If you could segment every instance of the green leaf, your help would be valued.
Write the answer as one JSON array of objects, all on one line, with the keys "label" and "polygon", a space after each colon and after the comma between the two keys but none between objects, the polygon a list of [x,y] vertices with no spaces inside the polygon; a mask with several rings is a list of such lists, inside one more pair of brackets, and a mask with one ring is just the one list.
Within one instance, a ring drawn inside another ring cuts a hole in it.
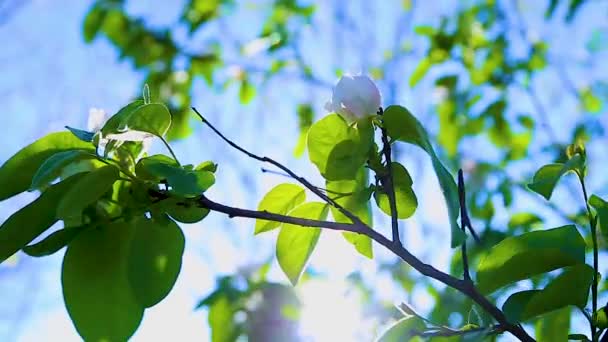
[{"label": "green leaf", "polygon": [[5,162],[0,169],[0,201],[6,199],[29,189],[31,185],[33,177],[46,159],[58,152],[77,149],[85,150],[91,153],[96,153],[93,144],[86,143],[77,138],[71,132],[56,132],[48,135],[42,138],[22,149]]},{"label": "green leaf", "polygon": [[209,209],[200,207],[191,201],[184,198],[170,198],[159,203],[162,211],[170,216],[177,221],[183,223],[189,223],[189,224],[198,222],[204,219],[209,214]]},{"label": "green leaf", "polygon": [[[590,341],[587,337],[586,335],[582,334],[569,334],[568,336],[568,340],[583,341]],[[549,341],[548,339],[547,341]]]},{"label": "green leaf", "polygon": [[568,331],[569,333],[571,309],[567,307],[546,314],[535,323],[536,339],[539,342],[567,342],[569,339]]},{"label": "green leaf", "polygon": [[47,158],[37,171],[32,179],[30,190],[42,188],[46,186],[61,175],[64,168],[70,164],[79,161],[89,159],[97,159],[96,155],[85,150],[70,150],[66,151],[58,152]]},{"label": "green leaf", "polygon": [[373,142],[373,130],[369,118],[358,121],[355,126],[349,126],[343,118],[337,114],[330,114],[313,124],[308,132],[307,145],[311,162],[315,164],[325,179],[330,180],[335,180],[354,179],[359,169],[365,164],[368,154]]},{"label": "green leaf", "polygon": [[161,172],[160,176],[158,171],[155,170],[159,168],[156,164],[164,164],[172,166],[179,168],[178,163],[172,158],[168,156],[162,154],[158,154],[147,157],[145,157],[139,160],[135,167],[135,172],[138,178],[146,180],[149,180],[158,182],[165,178],[165,175]]},{"label": "green leaf", "polygon": [[[571,305],[584,308],[587,302],[589,290],[593,277],[594,270],[591,266],[584,264],[580,264],[566,268],[559,276],[553,280],[542,290],[530,290],[518,292],[511,295],[503,305],[503,310],[509,321],[515,324],[543,314],[555,310]],[[567,330],[564,335],[567,335]]]},{"label": "green leaf", "polygon": [[30,256],[39,257],[50,255],[58,251],[69,244],[80,232],[89,226],[79,226],[77,227],[68,227],[54,232],[36,244],[25,246],[22,251]]},{"label": "green leaf", "polygon": [[215,177],[212,172],[205,170],[188,170],[178,166],[174,165],[175,161],[169,157],[157,156],[141,159],[136,168],[137,175],[141,174],[145,177],[149,177],[158,180],[165,180],[171,188],[170,190],[173,194],[184,197],[194,197],[199,195],[205,191],[215,183]]},{"label": "green leaf", "polygon": [[421,60],[415,69],[410,77],[409,82],[410,87],[412,87],[416,86],[419,82],[427,73],[430,69],[433,63],[432,62],[430,58],[431,57],[425,57],[425,58]]},{"label": "green leaf", "polygon": [[[326,181],[326,188],[330,196],[339,204],[364,222],[371,227],[372,222],[371,207],[369,201],[371,194],[371,189],[367,186],[368,171],[362,168],[357,175],[356,180]],[[352,232],[343,232],[344,238],[355,247],[359,253],[369,258],[373,258],[373,252],[371,239],[365,235]],[[336,222],[345,223],[353,223],[336,208],[330,207],[333,218]],[[340,194],[351,194],[346,196]]]},{"label": "green leaf", "polygon": [[[276,251],[277,259],[282,270],[287,276],[292,284],[295,286],[304,270],[321,234],[321,229],[317,228],[305,227],[292,224],[284,224],[277,238]],[[328,213],[328,205],[320,202],[310,202],[301,205],[290,212],[288,216],[319,220],[325,220]]]},{"label": "green leaf", "polygon": [[134,220],[135,231],[130,248],[127,271],[128,278],[136,298],[145,307],[153,306],[165,298],[173,287],[180,271],[185,243],[184,235],[178,225],[173,221],[166,217],[160,220],[156,219],[152,220],[141,217]]},{"label": "green leaf", "polygon": [[57,204],[60,199],[83,175],[76,175],[50,187],[40,195],[37,199],[11,215],[0,227],[0,264],[8,258],[24,247],[52,226],[57,220],[55,215],[55,211]]},{"label": "green leaf", "polygon": [[512,230],[519,227],[522,227],[527,230],[540,225],[542,223],[542,219],[538,216],[532,213],[526,212],[514,213],[509,220],[508,225],[508,229]]},{"label": "green leaf", "polygon": [[131,113],[122,123],[119,129],[126,129],[150,133],[159,137],[163,137],[168,131],[171,124],[171,115],[167,107],[161,103],[153,103],[140,106],[135,109]]},{"label": "green leaf", "polygon": [[83,35],[85,42],[89,43],[93,41],[101,28],[106,16],[107,11],[104,6],[96,5],[91,8],[91,9],[87,14],[84,21],[83,26]]},{"label": "green leaf", "polygon": [[431,158],[432,164],[436,174],[446,202],[451,226],[451,244],[452,248],[459,246],[465,241],[466,235],[460,228],[457,221],[460,209],[458,189],[454,180],[450,173],[443,165],[437,156],[430,142],[426,131],[421,124],[406,108],[399,106],[390,106],[384,111],[383,122],[389,136],[393,139],[416,145],[428,153]]},{"label": "green leaf", "polygon": [[107,192],[112,189],[113,184],[119,176],[119,171],[114,165],[107,165],[98,169],[92,171],[86,174],[73,185],[65,194],[58,203],[56,214],[58,218],[65,220],[75,220],[80,223],[83,210],[94,203]]},{"label": "green leaf", "polygon": [[569,172],[582,172],[584,165],[584,158],[577,153],[564,164],[560,163],[549,164],[542,167],[534,174],[532,183],[528,184],[529,189],[543,196],[547,200],[549,200],[556,185],[560,178],[565,174]]},{"label": "green leaf", "polygon": [[[407,219],[413,215],[418,205],[417,198],[412,188],[413,182],[406,168],[398,162],[392,162],[392,174],[398,218],[401,219]],[[390,204],[387,193],[383,189],[379,189],[374,192],[374,198],[379,208],[387,215],[391,216]]]},{"label": "green leaf", "polygon": [[512,237],[508,237],[490,249],[486,256],[480,262],[477,273],[478,288],[481,292],[489,294],[504,286],[532,276],[568,266],[584,264],[585,258],[585,241],[573,224],[561,227],[540,231],[535,231]]},{"label": "green leaf", "polygon": [[129,248],[134,232],[134,227],[122,222],[115,222],[103,227],[84,231],[73,241],[69,245],[63,261],[62,272],[62,282],[64,301],[69,314],[80,336],[87,341],[126,341],[132,336],[142,320],[144,308],[136,299],[127,277],[127,265],[129,254]]},{"label": "green leaf", "polygon": [[[265,211],[277,214],[285,214],[304,201],[306,197],[304,189],[299,186],[294,184],[285,183],[276,186],[267,193],[258,205],[258,211]],[[278,222],[257,219],[255,227],[255,234],[257,234],[275,229],[282,224]]]},{"label": "green leaf", "polygon": [[589,204],[595,209],[597,213],[597,217],[599,218],[599,225],[602,235],[607,242],[608,240],[608,203],[596,195],[592,195],[589,200]]},{"label": "green leaf", "polygon": [[229,299],[224,294],[215,300],[210,306],[209,310],[208,319],[209,326],[211,330],[211,342],[228,342],[236,340],[234,317],[236,310],[232,305]]},{"label": "green leaf", "polygon": [[123,123],[129,118],[131,114],[144,104],[143,100],[137,100],[130,103],[124,107],[119,110],[118,112],[108,119],[101,130],[102,135],[105,136],[115,133],[120,133],[119,129],[124,126]]},{"label": "green leaf", "polygon": [[252,101],[256,94],[256,90],[255,88],[248,79],[244,79],[240,84],[239,97],[241,104],[248,104]]},{"label": "green leaf", "polygon": [[587,88],[580,92],[580,100],[582,104],[585,111],[596,114],[600,112],[602,108],[602,103],[601,99],[596,96],[590,88]]},{"label": "green leaf", "polygon": [[74,136],[81,140],[85,142],[93,142],[95,134],[95,133],[67,126],[64,127],[69,130]]},{"label": "green leaf", "polygon": [[418,333],[423,332],[426,328],[424,322],[420,318],[413,316],[403,318],[396,322],[392,325],[378,338],[377,342],[393,342],[408,341]]}]

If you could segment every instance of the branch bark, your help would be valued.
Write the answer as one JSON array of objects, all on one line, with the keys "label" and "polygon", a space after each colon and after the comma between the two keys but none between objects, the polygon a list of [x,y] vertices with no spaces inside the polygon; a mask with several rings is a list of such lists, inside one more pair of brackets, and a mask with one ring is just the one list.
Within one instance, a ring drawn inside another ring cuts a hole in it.
[{"label": "branch bark", "polygon": [[354,232],[365,235],[389,250],[423,275],[434,279],[457,290],[473,300],[494,318],[504,329],[523,341],[529,342],[534,340],[524,329],[517,325],[509,323],[504,314],[476,289],[471,281],[465,281],[454,277],[435,268],[431,265],[425,263],[412,254],[400,244],[394,242],[368,226],[355,223],[340,223],[299,218],[262,211],[251,210],[233,207],[218,203],[201,194],[199,198],[199,205],[214,211],[226,214],[231,218],[236,217],[242,217],[258,219],[294,224],[302,226],[323,228],[338,231]]},{"label": "branch bark", "polygon": [[[199,113],[196,109],[192,108],[204,123],[212,129],[215,133],[232,147],[245,154],[249,157],[258,161],[270,163],[286,173],[329,204],[335,207],[353,222],[351,223],[341,223],[300,218],[272,213],[265,211],[258,211],[228,206],[211,200],[203,194],[198,199],[199,205],[210,210],[226,214],[231,218],[236,217],[242,217],[294,224],[307,227],[314,227],[362,234],[383,246],[423,275],[434,279],[457,290],[471,299],[480,306],[494,318],[504,330],[509,332],[522,341],[528,342],[535,341],[520,325],[511,324],[502,311],[489,301],[484,295],[479,292],[470,279],[462,280],[445,273],[422,261],[411,253],[400,243],[397,230],[397,239],[393,228],[393,240],[389,239],[366,224],[350,212],[341,206],[304,178],[299,176],[282,164],[268,157],[261,157],[246,150],[227,138]],[[388,143],[387,133],[383,131],[383,139]],[[392,210],[392,217],[396,217],[396,210]],[[390,152],[387,161],[390,166]]]},{"label": "branch bark", "polygon": [[[381,132],[383,147],[382,152],[383,152],[386,164],[386,174],[381,178],[382,182],[382,186],[387,194],[391,213],[392,240],[401,246],[399,231],[398,215],[395,194],[395,190],[393,182],[391,147],[385,127],[381,127]],[[380,108],[378,113],[381,117],[383,113],[383,108]]]}]

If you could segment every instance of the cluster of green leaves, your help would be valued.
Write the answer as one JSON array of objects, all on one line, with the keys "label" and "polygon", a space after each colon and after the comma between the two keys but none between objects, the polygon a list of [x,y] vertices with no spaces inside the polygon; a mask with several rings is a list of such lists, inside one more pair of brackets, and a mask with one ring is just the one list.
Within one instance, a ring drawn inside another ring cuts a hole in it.
[{"label": "cluster of green leaves", "polygon": [[[221,81],[216,76],[216,72],[224,68],[224,47],[231,48],[230,43],[224,39],[217,39],[206,42],[200,51],[200,43],[196,43],[197,51],[192,52],[189,47],[175,38],[176,32],[183,27],[190,33],[187,42],[196,34],[216,25],[219,18],[228,16],[243,5],[231,0],[191,0],[186,2],[178,22],[164,27],[150,27],[143,18],[131,16],[126,10],[127,0],[96,0],[86,15],[83,25],[83,35],[86,42],[91,42],[99,36],[104,36],[118,49],[120,58],[131,61],[134,68],[145,72],[144,84],[148,84],[153,94],[158,94],[160,101],[168,104],[173,115],[173,123],[167,135],[168,140],[184,138],[191,134],[190,120],[192,116],[191,107],[191,92],[194,79],[201,77],[211,89],[218,86],[223,89],[236,82],[239,88],[239,98],[242,103],[248,103],[256,96],[256,85],[248,71],[243,69]],[[294,0],[277,0],[268,5],[268,17],[263,24],[257,39],[249,43],[253,46],[263,45],[266,52],[272,57],[268,63],[268,70],[263,73],[262,78],[268,79],[289,65],[285,58],[274,53],[288,45],[293,34],[292,24],[296,19],[299,23],[308,21],[315,10],[314,6],[301,6]],[[247,43],[240,52],[241,56],[227,58],[247,58]],[[185,70],[179,65],[187,65]]]},{"label": "cluster of green leaves", "polygon": [[[139,326],[145,309],[155,305],[168,295],[180,272],[185,240],[177,222],[191,223],[201,221],[210,211],[198,204],[197,197],[214,184],[216,165],[209,161],[198,165],[180,165],[178,161],[165,155],[147,156],[141,139],[149,139],[155,136],[163,140],[171,125],[171,115],[165,105],[144,99],[127,105],[110,118],[97,133],[70,128],[70,132],[52,133],[25,147],[4,163],[0,169],[0,201],[26,191],[40,191],[39,197],[10,216],[0,227],[0,263],[20,250],[31,256],[47,256],[67,247],[63,262],[61,279],[65,304],[78,333],[86,340],[122,341],[128,339]],[[64,227],[47,235],[47,231],[60,220]]]}]

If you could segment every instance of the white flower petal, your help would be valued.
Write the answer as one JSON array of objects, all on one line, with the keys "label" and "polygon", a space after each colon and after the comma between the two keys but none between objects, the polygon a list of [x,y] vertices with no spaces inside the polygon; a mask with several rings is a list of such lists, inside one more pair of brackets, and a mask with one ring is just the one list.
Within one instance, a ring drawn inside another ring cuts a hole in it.
[{"label": "white flower petal", "polygon": [[104,125],[108,118],[107,113],[103,109],[95,108],[90,108],[89,111],[87,126],[87,129],[92,132],[98,132]]},{"label": "white flower petal", "polygon": [[324,106],[326,110],[335,112],[343,116],[347,121],[351,122],[364,117],[375,114],[381,106],[381,95],[376,85],[368,76],[362,75],[344,75],[337,83],[333,90],[331,101]]}]

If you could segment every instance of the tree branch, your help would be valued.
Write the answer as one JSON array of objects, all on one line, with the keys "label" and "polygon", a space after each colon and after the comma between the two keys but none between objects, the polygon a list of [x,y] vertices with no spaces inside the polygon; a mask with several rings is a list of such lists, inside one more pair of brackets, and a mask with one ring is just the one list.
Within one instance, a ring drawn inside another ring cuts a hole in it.
[{"label": "tree branch", "polygon": [[302,226],[323,228],[338,231],[352,232],[365,235],[386,248],[423,275],[434,279],[457,290],[474,301],[493,317],[504,329],[523,341],[529,342],[535,340],[520,326],[509,323],[503,312],[499,309],[477,290],[472,282],[459,279],[441,271],[423,262],[402,246],[398,239],[389,239],[366,224],[305,179],[299,176],[282,164],[270,158],[256,155],[244,149],[223,135],[193,107],[194,111],[206,125],[210,127],[216,134],[231,146],[253,159],[272,164],[299,182],[312,192],[337,209],[352,221],[352,223],[341,223],[299,218],[262,211],[258,211],[232,207],[212,201],[203,194],[198,199],[200,205],[210,210],[227,214],[230,218],[237,217],[245,217],[294,224]]},{"label": "tree branch", "polygon": [[534,341],[520,326],[509,323],[505,315],[474,287],[473,282],[461,280],[439,270],[428,264],[424,263],[401,245],[394,242],[365,224],[351,223],[340,223],[299,218],[262,211],[251,210],[233,207],[215,202],[201,194],[199,198],[199,204],[203,207],[226,214],[231,218],[236,217],[244,217],[293,224],[310,227],[314,227],[358,233],[369,237],[396,255],[423,275],[434,279],[457,290],[471,299],[479,305],[495,319],[504,329],[523,341],[529,342]]},{"label": "tree branch", "polygon": [[[386,129],[383,124],[381,131],[383,146],[382,152],[383,152],[386,164],[386,173],[381,178],[382,186],[388,197],[391,215],[392,239],[394,243],[401,245],[399,233],[399,228],[398,215],[393,181],[391,148]],[[383,114],[383,110],[381,107],[378,112],[381,117]]]},{"label": "tree branch", "polygon": [[[462,169],[458,169],[458,183],[459,197],[461,216],[461,227],[462,231],[466,233],[466,229],[467,221],[468,217],[466,209],[466,195],[464,185],[464,178]],[[466,240],[461,244],[461,249],[463,268],[463,278],[466,280],[471,281],[467,252]]]},{"label": "tree branch", "polygon": [[212,129],[216,134],[232,147],[243,153],[253,159],[271,164],[282,170],[288,175],[303,185],[312,192],[327,203],[338,209],[340,212],[356,224],[371,230],[372,228],[367,225],[356,216],[328,196],[304,178],[299,176],[282,164],[266,156],[262,157],[248,151],[238,145],[226,137],[198,112],[196,108],[192,107],[193,111],[198,115],[202,122]]}]

